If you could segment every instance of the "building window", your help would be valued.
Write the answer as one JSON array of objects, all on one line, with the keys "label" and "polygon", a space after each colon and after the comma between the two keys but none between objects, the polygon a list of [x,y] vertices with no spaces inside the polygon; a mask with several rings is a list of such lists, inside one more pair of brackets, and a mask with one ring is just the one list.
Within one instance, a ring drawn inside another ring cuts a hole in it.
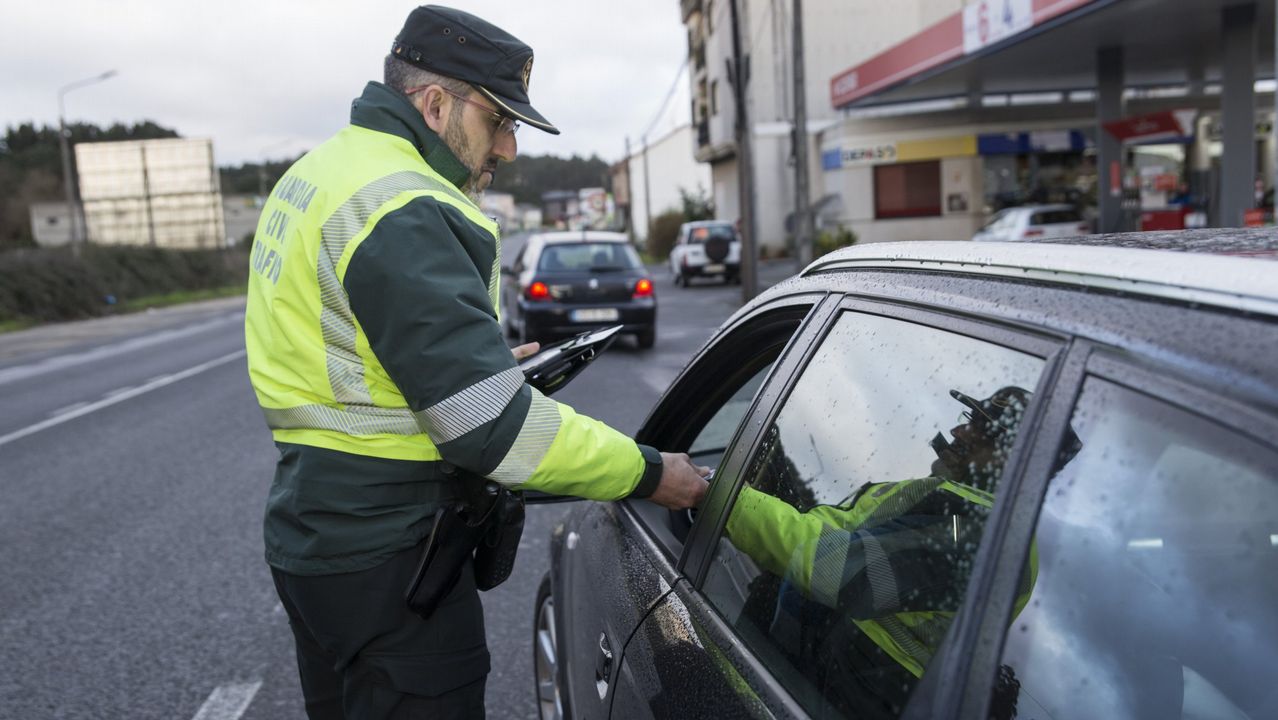
[{"label": "building window", "polygon": [[718,111],[717,104],[717,93],[718,83],[717,79],[711,81],[709,93],[710,114],[713,116],[717,115]]},{"label": "building window", "polygon": [[875,217],[881,219],[940,216],[942,211],[941,202],[941,174],[939,161],[918,162],[878,166],[874,167]]}]

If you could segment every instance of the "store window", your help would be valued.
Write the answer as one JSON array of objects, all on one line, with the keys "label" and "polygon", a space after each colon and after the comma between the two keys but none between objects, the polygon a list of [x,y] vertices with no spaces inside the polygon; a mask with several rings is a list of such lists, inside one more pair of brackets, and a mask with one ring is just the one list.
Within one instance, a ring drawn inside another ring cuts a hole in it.
[{"label": "store window", "polygon": [[942,212],[941,197],[941,173],[939,160],[921,162],[874,166],[875,210],[875,219],[940,216]]}]

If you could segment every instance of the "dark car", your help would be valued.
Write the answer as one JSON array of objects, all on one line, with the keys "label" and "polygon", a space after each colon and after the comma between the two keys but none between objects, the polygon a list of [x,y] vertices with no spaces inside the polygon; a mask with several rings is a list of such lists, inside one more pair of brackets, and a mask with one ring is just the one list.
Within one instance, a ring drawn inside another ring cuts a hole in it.
[{"label": "dark car", "polygon": [[553,340],[593,329],[621,324],[624,332],[635,335],[640,348],[651,348],[655,342],[656,320],[656,298],[651,278],[625,235],[611,232],[580,231],[534,234],[528,238],[509,267],[503,269],[503,320],[510,336],[524,342]]},{"label": "dark car", "polygon": [[1278,711],[1278,299],[1278,234],[1216,232],[1172,238],[1126,236],[1039,243],[907,243],[855,246],[826,256],[738,311],[695,356],[648,417],[637,439],[716,468],[708,496],[698,512],[670,512],[645,501],[577,504],[553,534],[551,568],[537,597],[534,652],[542,717],[635,718],[1274,718]]}]

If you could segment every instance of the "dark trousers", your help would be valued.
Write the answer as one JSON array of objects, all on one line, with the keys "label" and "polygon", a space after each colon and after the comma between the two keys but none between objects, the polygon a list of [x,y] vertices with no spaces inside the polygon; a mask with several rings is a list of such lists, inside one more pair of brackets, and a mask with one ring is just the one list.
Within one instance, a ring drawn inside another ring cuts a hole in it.
[{"label": "dark trousers", "polygon": [[469,563],[456,587],[427,621],[408,610],[402,597],[423,549],[419,546],[397,554],[381,565],[360,572],[318,576],[299,576],[272,569],[275,585],[293,631],[300,677],[308,715],[313,720],[370,720],[410,718],[465,719],[484,717],[484,687],[489,668],[482,609]]}]

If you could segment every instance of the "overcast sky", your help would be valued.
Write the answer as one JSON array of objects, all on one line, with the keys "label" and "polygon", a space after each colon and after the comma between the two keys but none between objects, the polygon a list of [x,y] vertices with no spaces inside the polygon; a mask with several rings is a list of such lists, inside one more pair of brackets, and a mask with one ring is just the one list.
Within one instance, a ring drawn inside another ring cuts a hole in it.
[{"label": "overcast sky", "polygon": [[[66,94],[67,120],[105,124],[150,119],[187,137],[212,137],[218,165],[292,156],[320,142],[348,122],[349,103],[370,79],[380,80],[383,57],[414,3],[385,0],[200,0],[19,0],[5,3],[0,59],[0,125],[9,126],[22,122],[57,124],[57,90],[66,84],[113,69],[120,74],[101,83]],[[524,126],[518,136],[521,154],[597,154],[610,161],[622,158],[627,134],[635,145],[656,115],[683,62],[687,47],[677,0],[525,0],[459,0],[449,4],[480,16],[510,31],[534,49],[536,59],[529,89],[533,104],[563,132],[555,137]],[[687,121],[689,105],[686,75],[653,136]]]}]

